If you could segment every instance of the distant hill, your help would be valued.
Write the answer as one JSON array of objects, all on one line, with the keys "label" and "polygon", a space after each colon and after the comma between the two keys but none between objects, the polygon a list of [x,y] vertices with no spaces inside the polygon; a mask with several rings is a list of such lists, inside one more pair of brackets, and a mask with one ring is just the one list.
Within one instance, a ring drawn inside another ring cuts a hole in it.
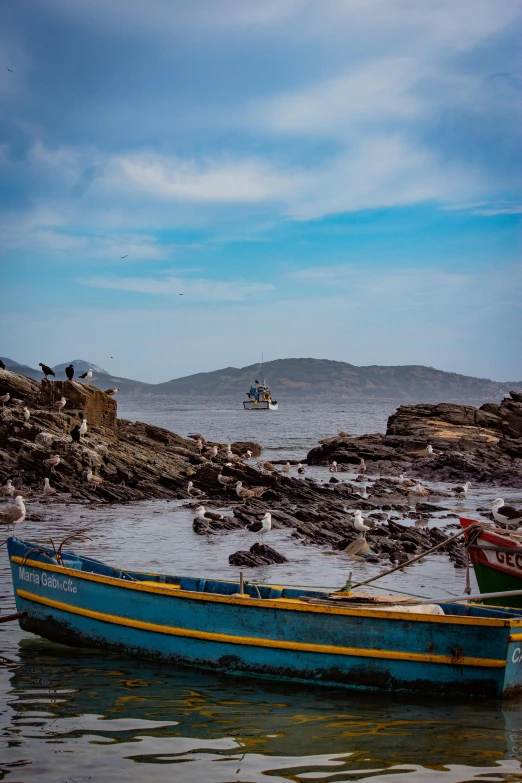
[{"label": "distant hill", "polygon": [[[511,382],[501,383],[443,371],[421,365],[401,366],[365,366],[361,367],[338,361],[304,358],[277,360],[264,364],[264,372],[275,398],[286,398],[319,395],[326,397],[340,397],[349,399],[378,398],[390,398],[408,401],[424,401],[442,400],[446,401],[487,400],[501,399],[510,389],[522,390],[522,382]],[[259,363],[242,368],[231,367],[208,373],[200,373],[153,386],[154,393],[204,396],[209,395],[244,395],[254,378],[259,378],[261,371]]]},{"label": "distant hill", "polygon": [[[406,402],[439,401],[456,401],[460,402],[500,400],[512,390],[522,391],[522,382],[498,382],[443,371],[420,365],[396,366],[357,366],[343,362],[308,358],[275,360],[264,365],[264,374],[271,387],[274,398],[281,399],[316,396],[347,399],[391,398]],[[116,385],[122,394],[139,392],[162,395],[176,395],[184,397],[233,396],[242,400],[255,377],[261,379],[261,368],[258,363],[241,368],[229,367],[212,372],[195,374],[159,384],[150,384],[109,374],[95,364],[79,359],[54,366],[57,379],[65,378],[64,368],[71,362],[75,368],[75,378],[91,367],[94,373],[91,384],[103,390]],[[1,356],[8,369],[38,380],[42,378],[41,370],[32,368]]]}]

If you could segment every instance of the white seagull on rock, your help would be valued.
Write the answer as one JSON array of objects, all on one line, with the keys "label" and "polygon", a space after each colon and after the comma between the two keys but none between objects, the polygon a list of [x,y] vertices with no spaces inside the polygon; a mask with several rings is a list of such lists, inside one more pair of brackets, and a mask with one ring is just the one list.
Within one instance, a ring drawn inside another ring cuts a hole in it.
[{"label": "white seagull on rock", "polygon": [[205,495],[205,492],[195,487],[192,481],[189,481],[187,487],[187,492],[189,496],[194,498],[199,497]]},{"label": "white seagull on rock", "polygon": [[88,428],[86,418],[82,418],[82,421],[79,430],[79,434],[80,438],[85,436],[86,433]]},{"label": "white seagull on rock", "polygon": [[10,506],[0,513],[0,524],[5,524],[13,528],[13,534],[14,532],[14,526],[23,522],[26,516],[26,510],[23,497],[17,495],[14,505]]},{"label": "white seagull on rock", "polygon": [[57,493],[57,491],[55,488],[51,487],[50,482],[48,477],[44,478],[44,483],[43,494],[46,496],[53,495]]},{"label": "white seagull on rock", "polygon": [[361,510],[356,510],[354,514],[353,522],[355,530],[357,530],[361,535],[359,537],[365,539],[366,532],[368,532],[372,527],[368,524],[364,523],[369,521],[363,518]]},{"label": "white seagull on rock", "polygon": [[62,396],[58,401],[54,402],[53,406],[56,409],[58,413],[61,413],[61,410],[65,407],[66,403],[66,398]]},{"label": "white seagull on rock", "polygon": [[50,467],[52,473],[55,473],[55,468],[60,464],[61,460],[60,456],[58,455],[53,455],[47,459],[43,460],[43,464],[48,465],[46,466]]},{"label": "white seagull on rock", "polygon": [[471,483],[466,481],[463,485],[459,486],[453,488],[453,492],[454,492],[460,497],[465,497],[468,490],[471,485]]},{"label": "white seagull on rock", "polygon": [[93,376],[93,372],[91,367],[87,372],[80,374],[80,378],[84,379],[87,384],[89,383]]}]

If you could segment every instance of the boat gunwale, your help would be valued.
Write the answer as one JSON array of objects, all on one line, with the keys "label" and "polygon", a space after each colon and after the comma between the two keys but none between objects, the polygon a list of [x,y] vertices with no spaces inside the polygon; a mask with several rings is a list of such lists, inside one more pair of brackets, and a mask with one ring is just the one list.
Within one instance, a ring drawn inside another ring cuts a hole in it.
[{"label": "boat gunwale", "polygon": [[[377,611],[334,606],[315,605],[295,599],[279,598],[260,599],[230,595],[184,590],[176,585],[169,586],[158,583],[158,585],[144,584],[139,581],[132,581],[116,577],[112,577],[21,557],[13,554],[9,560],[18,565],[50,571],[77,578],[127,589],[184,599],[253,607],[271,608],[280,610],[339,615],[387,620],[399,620],[456,625],[477,626],[486,626],[502,628],[522,628],[522,619],[518,620],[507,618],[466,617],[459,615],[428,615],[417,613],[394,611]],[[143,571],[144,575],[154,575]],[[479,608],[488,608],[478,604]],[[260,586],[273,587],[269,584]]]}]

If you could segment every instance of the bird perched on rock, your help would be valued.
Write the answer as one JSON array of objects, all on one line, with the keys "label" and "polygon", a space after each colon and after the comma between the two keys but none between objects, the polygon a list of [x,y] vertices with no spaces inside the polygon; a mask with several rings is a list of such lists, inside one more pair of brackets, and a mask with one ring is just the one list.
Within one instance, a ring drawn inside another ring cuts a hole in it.
[{"label": "bird perched on rock", "polygon": [[190,497],[200,497],[206,494],[205,493],[205,492],[195,487],[192,481],[189,481],[187,487],[187,492]]},{"label": "bird perched on rock", "polygon": [[0,495],[6,497],[10,496],[11,498],[13,495],[14,491],[14,487],[11,479],[8,479],[5,485],[1,486],[0,487]]},{"label": "bird perched on rock", "polygon": [[71,364],[65,368],[65,373],[67,377],[68,380],[72,380],[74,376],[74,366]]},{"label": "bird perched on rock", "polygon": [[277,471],[276,467],[271,462],[267,461],[258,464],[268,473],[272,473]]},{"label": "bird perched on rock", "polygon": [[262,496],[265,492],[269,490],[269,488],[264,486],[255,486],[257,487],[252,487],[250,491],[254,493],[254,497],[262,497]]},{"label": "bird perched on rock", "polygon": [[87,384],[89,383],[93,376],[93,372],[91,368],[89,368],[87,372],[80,374],[79,378],[84,379]]},{"label": "bird perched on rock", "polygon": [[350,437],[350,435],[346,432],[338,428],[338,433],[339,437]]},{"label": "bird perched on rock", "polygon": [[87,421],[85,417],[83,417],[79,428],[79,434],[80,438],[84,437],[86,433],[88,428],[87,423]]},{"label": "bird perched on rock", "polygon": [[59,400],[53,403],[53,406],[57,411],[59,414],[64,407],[65,407],[66,403],[66,398],[62,396]]},{"label": "bird perched on rock", "polygon": [[60,456],[58,455],[52,455],[50,458],[43,460],[43,464],[47,465],[50,469],[52,473],[56,473],[55,468],[60,464],[61,460]]},{"label": "bird perched on rock", "polygon": [[51,487],[50,482],[48,477],[44,478],[44,485],[43,492],[44,496],[48,496],[53,495],[57,493],[57,491],[55,488]]},{"label": "bird perched on rock", "polygon": [[45,446],[48,446],[52,444],[55,438],[49,433],[47,433],[42,431],[37,434],[34,441]]},{"label": "bird perched on rock", "polygon": [[40,362],[39,365],[41,368],[45,378],[47,379],[47,376],[51,375],[51,376],[55,377],[55,374],[53,370],[48,366]]},{"label": "bird perched on rock", "polygon": [[[224,516],[218,513],[209,511],[203,506],[201,505],[196,508],[196,513],[198,518],[206,522],[210,523],[210,521],[219,521],[224,519]],[[208,530],[208,524],[207,527]]]},{"label": "bird perched on rock", "polygon": [[305,469],[300,462],[299,464],[298,462],[297,469],[298,474],[303,474],[305,473]]},{"label": "bird perched on rock", "polygon": [[3,408],[10,398],[10,395],[8,391],[7,393],[1,396],[0,397],[0,401],[2,404],[2,408]]},{"label": "bird perched on rock", "polygon": [[206,442],[206,440],[203,435],[199,433],[194,433],[196,434],[189,434],[187,437],[196,441],[200,440],[204,445]]},{"label": "bird perched on rock", "polygon": [[291,469],[290,463],[288,462],[283,466],[282,471],[284,473],[289,473]]},{"label": "bird perched on rock", "polygon": [[236,481],[236,494],[245,500],[253,498],[256,496],[254,491],[248,488],[244,488],[241,481]]},{"label": "bird perched on rock", "polygon": [[85,477],[88,483],[88,484],[92,485],[94,489],[95,489],[103,483],[103,478],[95,474],[94,474],[92,470],[88,469],[85,474]]},{"label": "bird perched on rock", "polygon": [[414,481],[408,478],[406,478],[402,473],[399,477],[399,481],[403,487],[411,487],[415,485]]},{"label": "bird perched on rock", "polygon": [[362,512],[363,511],[357,510],[354,513],[353,522],[354,528],[361,534],[359,538],[365,538],[366,532],[368,532],[372,527],[369,520],[363,519]]},{"label": "bird perched on rock", "polygon": [[334,473],[338,471],[338,466],[336,461],[334,461],[330,464],[329,468],[329,472]]},{"label": "bird perched on rock", "polygon": [[23,497],[20,495],[15,498],[15,503],[4,510],[0,514],[0,524],[5,524],[13,528],[13,534],[15,525],[22,523],[26,516],[26,510]]},{"label": "bird perched on rock", "polygon": [[257,533],[259,536],[259,540],[261,544],[264,544],[264,534],[269,532],[272,527],[272,523],[271,514],[267,511],[260,521],[255,521],[247,525],[246,528],[249,532]]},{"label": "bird perched on rock", "polygon": [[251,450],[247,450],[244,454],[241,455],[241,458],[245,461],[247,461],[251,459],[252,457],[252,452]]},{"label": "bird perched on rock", "polygon": [[201,439],[197,439],[196,442],[196,446],[200,454],[201,454],[204,445],[202,440]]},{"label": "bird perched on rock", "polygon": [[23,413],[24,419],[26,422],[29,421],[31,415],[29,409],[26,407],[23,408]]},{"label": "bird perched on rock", "polygon": [[225,491],[230,487],[231,488],[236,483],[236,479],[230,476],[223,476],[220,472],[217,477],[218,482],[222,485]]},{"label": "bird perched on rock", "polygon": [[357,471],[359,475],[362,475],[366,473],[366,466],[365,459],[361,458]]},{"label": "bird perched on rock", "polygon": [[471,485],[471,483],[466,481],[463,485],[459,486],[453,488],[453,492],[454,492],[460,497],[465,497],[468,490]]},{"label": "bird perched on rock", "polygon": [[418,496],[426,496],[430,494],[430,491],[426,488],[424,488],[420,482],[416,482],[414,486],[408,488],[408,493]]},{"label": "bird perched on rock", "polygon": [[431,444],[428,444],[426,448],[426,452],[427,456],[434,456],[436,453],[433,448]]},{"label": "bird perched on rock", "polygon": [[70,432],[71,437],[73,442],[79,443],[81,438],[80,437],[80,425],[78,424],[73,427],[73,428]]},{"label": "bird perched on rock", "polygon": [[114,396],[119,390],[119,388],[117,387],[112,387],[112,388],[105,390],[105,392],[104,393],[109,396]]},{"label": "bird perched on rock", "polygon": [[512,506],[505,505],[504,500],[499,498],[492,503],[492,513],[495,521],[506,526],[513,526],[522,523],[522,510],[519,510]]},{"label": "bird perched on rock", "polygon": [[204,457],[212,462],[215,457],[217,456],[218,452],[218,446],[214,446],[209,449],[205,450],[203,453],[203,457]]}]

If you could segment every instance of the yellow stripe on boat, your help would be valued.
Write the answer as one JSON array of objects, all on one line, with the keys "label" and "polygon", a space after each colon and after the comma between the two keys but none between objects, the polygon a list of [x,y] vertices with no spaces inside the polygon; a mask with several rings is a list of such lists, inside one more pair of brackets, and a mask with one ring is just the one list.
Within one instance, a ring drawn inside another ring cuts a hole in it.
[{"label": "yellow stripe on boat", "polygon": [[261,637],[240,636],[161,625],[108,614],[82,608],[41,596],[20,589],[16,591],[20,598],[62,611],[104,622],[127,627],[169,635],[221,643],[279,649],[286,649],[304,652],[408,661],[417,662],[495,668],[503,668],[507,665],[504,660],[470,657],[457,657],[407,652],[336,646],[268,639]]},{"label": "yellow stripe on boat", "polygon": [[[26,566],[59,573],[79,579],[111,585],[121,588],[172,596],[174,587],[176,599],[186,599],[220,603],[233,603],[237,605],[254,606],[283,610],[360,617],[372,617],[376,619],[398,619],[410,621],[447,624],[498,627],[522,627],[522,620],[516,620],[446,615],[425,615],[395,611],[376,611],[345,607],[317,605],[295,599],[278,598],[260,599],[247,597],[229,596],[221,594],[181,590],[179,586],[145,581],[133,581],[91,573],[39,561],[12,556],[11,561]],[[271,587],[271,585],[260,585],[266,587]]]}]

